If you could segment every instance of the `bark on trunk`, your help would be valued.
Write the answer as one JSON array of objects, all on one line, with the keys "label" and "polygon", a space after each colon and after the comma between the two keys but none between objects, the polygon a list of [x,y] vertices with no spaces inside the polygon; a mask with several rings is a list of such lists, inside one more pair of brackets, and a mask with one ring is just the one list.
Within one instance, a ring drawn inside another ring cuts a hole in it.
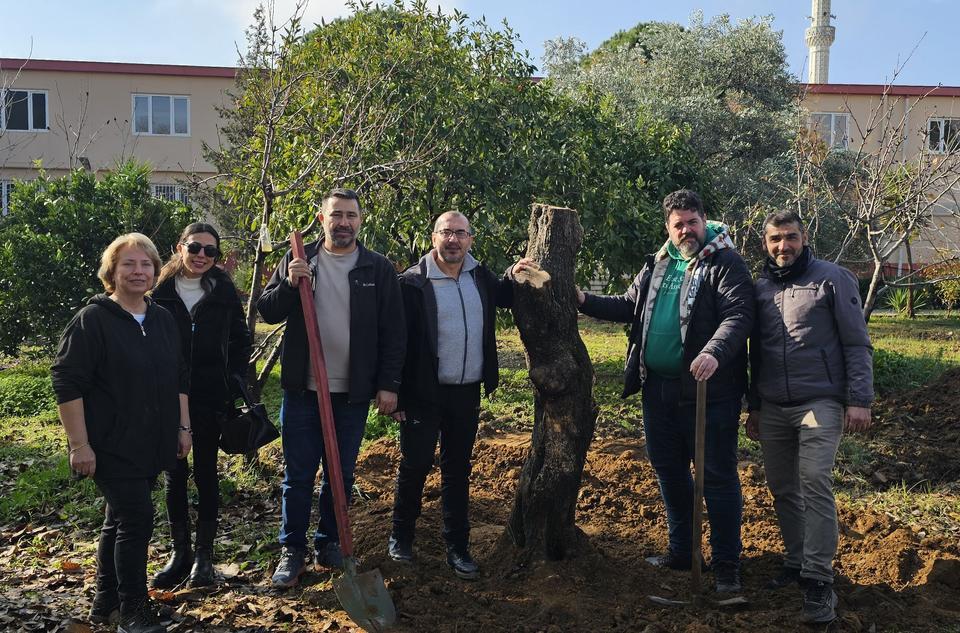
[{"label": "bark on trunk", "polygon": [[575,210],[534,204],[531,215],[527,256],[537,261],[548,275],[517,275],[514,287],[514,316],[526,353],[529,375],[534,389],[534,426],[530,450],[521,474],[507,533],[515,546],[522,549],[521,558],[563,559],[574,553],[582,535],[575,525],[575,512],[586,454],[594,432],[596,409],[592,394],[593,376],[592,364],[578,331],[576,293],[574,275],[576,256],[581,244],[583,232]]}]

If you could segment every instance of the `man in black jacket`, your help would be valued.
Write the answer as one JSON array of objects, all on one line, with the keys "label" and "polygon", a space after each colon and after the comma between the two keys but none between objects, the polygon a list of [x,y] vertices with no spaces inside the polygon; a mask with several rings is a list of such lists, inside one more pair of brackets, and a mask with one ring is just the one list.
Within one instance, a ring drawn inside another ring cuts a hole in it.
[{"label": "man in black jacket", "polygon": [[724,224],[707,223],[701,200],[695,192],[683,189],[668,195],[662,203],[669,239],[655,256],[650,256],[624,296],[597,296],[578,292],[581,312],[600,319],[631,323],[623,398],[642,389],[643,418],[648,455],[657,474],[667,513],[670,546],[665,554],[646,559],[654,565],[690,570],[692,551],[692,523],[693,489],[690,467],[694,449],[696,382],[710,380],[707,398],[704,490],[711,530],[712,563],[718,591],[739,591],[740,527],[742,515],[742,501],[737,468],[737,440],[741,402],[746,387],[746,341],[752,327],[754,312],[754,288],[748,269],[734,249]]},{"label": "man in black jacket", "polygon": [[[258,310],[267,323],[288,322],[281,358],[281,385],[283,389],[281,424],[285,469],[282,493],[281,557],[273,577],[274,586],[294,586],[306,567],[307,532],[316,470],[325,459],[316,390],[317,386],[309,361],[309,348],[297,284],[311,282],[328,377],[345,489],[349,498],[354,482],[354,470],[371,399],[375,398],[379,413],[390,414],[395,412],[406,340],[401,293],[393,265],[383,256],[365,248],[355,240],[363,218],[356,192],[348,189],[335,189],[324,199],[318,218],[325,230],[324,241],[305,245],[306,260],[295,258],[288,252],[278,266],[258,302]],[[319,501],[319,522],[314,537],[315,563],[328,567],[343,567],[343,559],[338,540],[332,495],[325,467]]]},{"label": "man in black jacket", "polygon": [[[387,547],[391,559],[407,563],[414,559],[412,546],[416,521],[420,514],[424,482],[433,465],[438,439],[440,447],[441,495],[448,563],[460,579],[475,579],[479,571],[469,552],[469,524],[468,515],[470,458],[478,427],[481,382],[488,396],[498,385],[498,364],[495,335],[496,323],[495,307],[512,307],[512,279],[499,279],[469,254],[474,235],[466,216],[452,210],[437,218],[432,235],[433,249],[401,276],[408,346],[400,394],[400,410],[393,416],[401,421],[400,438],[402,457],[398,472],[393,515],[393,530]],[[522,258],[513,269],[538,268],[533,261]]]}]

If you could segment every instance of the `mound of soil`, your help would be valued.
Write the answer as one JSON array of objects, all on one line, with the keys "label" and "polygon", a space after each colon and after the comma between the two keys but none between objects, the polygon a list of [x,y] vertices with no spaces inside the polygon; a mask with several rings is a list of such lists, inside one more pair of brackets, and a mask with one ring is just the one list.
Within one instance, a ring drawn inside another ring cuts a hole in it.
[{"label": "mound of soil", "polygon": [[[641,440],[631,438],[596,441],[589,454],[578,506],[578,523],[586,537],[578,557],[516,568],[503,532],[528,442],[527,435],[493,434],[476,444],[472,489],[473,552],[484,572],[476,583],[457,580],[445,565],[439,505],[439,473],[429,476],[416,543],[418,558],[414,565],[397,564],[385,557],[391,495],[371,491],[390,491],[399,455],[395,442],[380,441],[364,452],[358,469],[360,485],[372,495],[355,513],[359,551],[366,554],[365,568],[380,567],[399,611],[399,631],[648,631],[790,631],[809,630],[798,623],[799,591],[795,588],[769,593],[760,587],[780,565],[780,536],[761,468],[751,463],[741,465],[745,501],[743,574],[748,607],[735,613],[712,607],[663,608],[649,602],[650,593],[683,600],[688,594],[689,574],[655,569],[642,559],[666,547],[666,524],[659,492]],[[954,543],[921,538],[886,516],[840,509],[842,532],[837,564],[841,619],[831,631],[930,631],[960,621],[960,548]],[[705,595],[713,599],[711,574],[704,575]]]},{"label": "mound of soil", "polygon": [[932,383],[882,402],[877,408],[878,423],[870,434],[870,445],[874,452],[874,458],[864,474],[870,476],[874,484],[881,485],[904,481],[911,484],[923,481],[938,482],[954,482],[960,479],[960,414],[957,404],[957,395],[960,388],[960,367],[947,371]]}]

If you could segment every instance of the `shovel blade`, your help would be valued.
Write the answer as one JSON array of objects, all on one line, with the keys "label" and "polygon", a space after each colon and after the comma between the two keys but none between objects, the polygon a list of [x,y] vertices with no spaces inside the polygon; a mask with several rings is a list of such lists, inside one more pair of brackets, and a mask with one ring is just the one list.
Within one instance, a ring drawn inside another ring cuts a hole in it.
[{"label": "shovel blade", "polygon": [[375,633],[393,625],[396,620],[396,610],[389,593],[386,588],[382,575],[378,569],[357,574],[347,571],[334,582],[334,589],[339,601],[346,612],[356,624],[366,631]]},{"label": "shovel blade", "polygon": [[648,599],[654,603],[659,605],[666,606],[687,606],[693,603],[686,601],[670,599],[659,596],[651,595],[647,595]]}]

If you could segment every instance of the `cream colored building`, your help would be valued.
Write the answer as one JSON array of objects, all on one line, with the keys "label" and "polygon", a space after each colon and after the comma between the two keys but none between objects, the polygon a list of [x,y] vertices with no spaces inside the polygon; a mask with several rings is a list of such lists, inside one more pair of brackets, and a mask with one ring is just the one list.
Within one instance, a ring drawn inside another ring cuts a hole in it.
[{"label": "cream colored building", "polygon": [[[806,84],[804,88],[803,104],[810,125],[829,147],[876,152],[880,146],[880,131],[884,125],[899,126],[903,131],[903,141],[895,158],[899,161],[936,160],[949,154],[955,155],[960,147],[960,87],[844,84]],[[943,254],[960,255],[960,189],[954,189],[941,199],[933,213],[929,227],[923,229],[911,248],[915,265],[943,260]],[[899,256],[891,260],[891,273],[904,272],[906,265],[906,251],[902,247]],[[872,132],[866,131],[872,120],[876,123]]]},{"label": "cream colored building", "polygon": [[154,196],[184,200],[184,188],[177,184],[187,173],[214,174],[214,166],[203,160],[202,142],[217,147],[219,119],[216,107],[230,105],[228,91],[234,87],[235,68],[217,67],[16,59],[0,58],[0,190],[3,214],[7,212],[8,193],[13,181],[34,179],[38,162],[53,177],[78,167],[97,172],[110,169],[120,161],[131,158],[152,165]]}]

